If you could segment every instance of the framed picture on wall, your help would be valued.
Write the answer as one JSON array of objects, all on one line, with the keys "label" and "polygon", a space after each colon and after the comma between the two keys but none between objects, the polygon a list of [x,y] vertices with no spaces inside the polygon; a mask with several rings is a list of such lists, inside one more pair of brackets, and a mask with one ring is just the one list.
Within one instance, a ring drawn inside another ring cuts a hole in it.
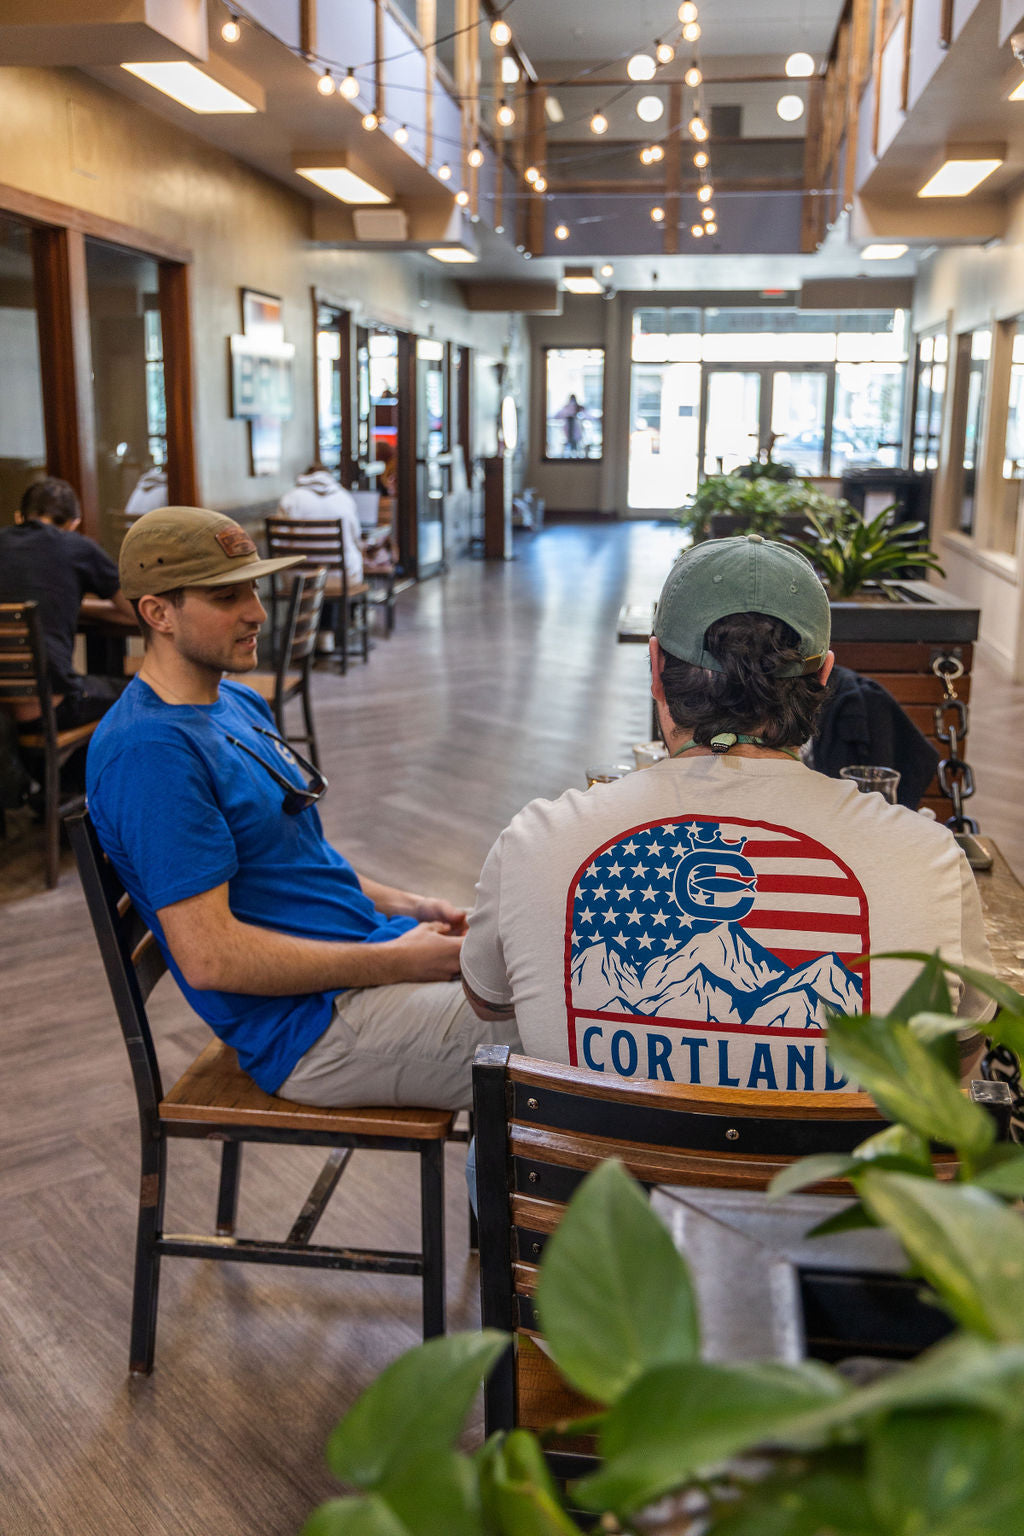
[{"label": "framed picture on wall", "polygon": [[246,288],[241,289],[242,328],[246,337],[257,343],[264,340],[279,343],[284,341],[284,333],[281,297]]}]

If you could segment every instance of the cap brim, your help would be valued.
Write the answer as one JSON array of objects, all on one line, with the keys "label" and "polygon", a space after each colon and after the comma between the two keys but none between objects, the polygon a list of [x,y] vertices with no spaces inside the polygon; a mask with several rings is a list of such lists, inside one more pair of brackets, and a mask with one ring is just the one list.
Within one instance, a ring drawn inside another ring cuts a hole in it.
[{"label": "cap brim", "polygon": [[304,555],[253,561],[213,578],[197,581],[186,581],[181,585],[207,588],[232,585],[256,579],[293,566],[309,563]]}]

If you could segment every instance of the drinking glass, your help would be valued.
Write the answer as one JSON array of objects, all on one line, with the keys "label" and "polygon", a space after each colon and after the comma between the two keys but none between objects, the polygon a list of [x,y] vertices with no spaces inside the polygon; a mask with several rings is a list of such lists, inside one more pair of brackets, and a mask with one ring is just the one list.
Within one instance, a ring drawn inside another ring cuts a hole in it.
[{"label": "drinking glass", "polygon": [[587,768],[585,772],[588,789],[595,784],[612,782],[634,771],[632,765],[618,764],[606,764]]},{"label": "drinking glass", "polygon": [[668,748],[659,740],[653,740],[634,744],[632,750],[637,770],[648,767],[668,756]]},{"label": "drinking glass", "polygon": [[851,765],[841,769],[839,776],[856,783],[858,790],[865,793],[876,792],[881,794],[884,800],[893,804],[898,803],[897,791],[901,776],[899,771],[888,767],[873,765]]}]

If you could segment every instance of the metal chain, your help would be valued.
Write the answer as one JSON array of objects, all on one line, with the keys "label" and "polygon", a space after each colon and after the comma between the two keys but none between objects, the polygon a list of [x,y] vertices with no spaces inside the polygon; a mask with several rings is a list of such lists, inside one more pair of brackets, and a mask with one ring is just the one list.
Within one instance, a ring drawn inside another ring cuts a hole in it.
[{"label": "metal chain", "polygon": [[939,653],[932,659],[932,672],[943,682],[944,698],[934,711],[936,737],[947,747],[947,755],[941,759],[937,769],[939,786],[952,803],[953,815],[945,822],[954,832],[978,834],[978,822],[964,813],[964,802],[975,794],[974,770],[960,754],[960,744],[967,737],[969,718],[968,706],[958,695],[954,684],[964,673],[963,663],[957,656]]}]

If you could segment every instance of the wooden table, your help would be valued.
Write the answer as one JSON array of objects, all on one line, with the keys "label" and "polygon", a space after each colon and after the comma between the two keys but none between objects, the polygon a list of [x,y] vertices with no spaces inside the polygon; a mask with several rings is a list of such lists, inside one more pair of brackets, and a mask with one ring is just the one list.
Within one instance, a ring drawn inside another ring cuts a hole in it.
[{"label": "wooden table", "polygon": [[134,615],[128,615],[114,605],[111,600],[88,595],[81,600],[77,628],[84,635],[86,644],[86,671],[94,675],[119,676],[125,672],[125,658],[128,639],[141,633]]},{"label": "wooden table", "polygon": [[991,837],[979,836],[977,840],[994,860],[989,871],[975,871],[995,973],[999,979],[1024,993],[1024,888]]}]

